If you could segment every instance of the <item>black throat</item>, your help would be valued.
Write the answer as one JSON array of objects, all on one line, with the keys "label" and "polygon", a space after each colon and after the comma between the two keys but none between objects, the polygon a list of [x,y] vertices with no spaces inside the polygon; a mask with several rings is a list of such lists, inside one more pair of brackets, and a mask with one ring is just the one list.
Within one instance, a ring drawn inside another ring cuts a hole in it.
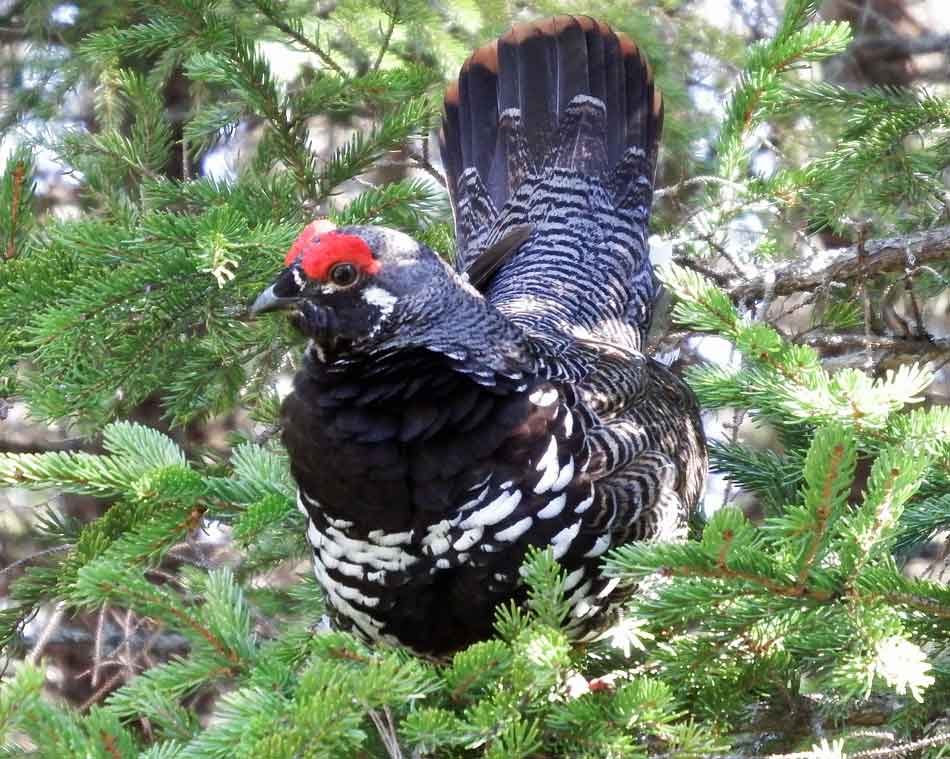
[{"label": "black throat", "polygon": [[326,364],[310,350],[282,407],[283,437],[299,487],[329,516],[372,530],[401,531],[424,528],[458,503],[460,495],[505,465],[504,445],[513,431],[528,421],[533,408],[527,397],[538,380],[531,376],[505,377],[478,365],[467,365],[459,358],[423,348],[398,349],[382,353],[339,357]]}]

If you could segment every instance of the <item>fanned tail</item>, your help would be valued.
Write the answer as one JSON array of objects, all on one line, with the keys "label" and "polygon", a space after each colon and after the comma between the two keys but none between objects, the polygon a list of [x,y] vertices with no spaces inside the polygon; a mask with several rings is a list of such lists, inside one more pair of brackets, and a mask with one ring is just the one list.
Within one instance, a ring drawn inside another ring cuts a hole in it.
[{"label": "fanned tail", "polygon": [[[602,323],[615,319],[641,329],[649,320],[653,291],[645,240],[662,118],[662,100],[645,57],[628,37],[589,17],[560,16],[533,23],[515,25],[508,34],[476,51],[463,65],[458,80],[446,89],[441,148],[456,220],[458,271],[492,272],[491,280],[474,283],[492,291],[490,299],[501,307],[514,298],[518,289],[537,292],[543,312],[546,299],[539,288],[558,290],[558,281],[535,281],[546,266],[549,278],[567,266],[574,281],[597,278],[609,291],[619,277],[622,290],[588,306],[593,312],[585,314],[567,286],[547,298],[558,327],[579,325],[610,338]],[[574,221],[557,216],[559,208],[574,212]],[[575,246],[565,236],[575,235],[588,249]],[[534,231],[525,243],[527,227]]]}]

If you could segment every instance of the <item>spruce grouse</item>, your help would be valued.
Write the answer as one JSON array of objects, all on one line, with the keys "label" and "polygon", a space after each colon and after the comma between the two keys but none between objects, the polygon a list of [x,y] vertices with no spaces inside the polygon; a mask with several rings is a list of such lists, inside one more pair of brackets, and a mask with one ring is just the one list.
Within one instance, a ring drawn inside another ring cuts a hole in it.
[{"label": "spruce grouse", "polygon": [[497,605],[525,595],[518,571],[529,546],[550,546],[565,570],[574,626],[580,635],[604,623],[607,608],[625,591],[601,576],[598,566],[607,550],[634,540],[678,539],[702,490],[708,461],[695,398],[683,382],[643,352],[656,292],[646,240],[663,106],[646,60],[629,38],[588,17],[558,17],[520,25],[472,55],[446,93],[441,148],[455,217],[457,248],[454,267],[402,232],[368,225],[332,229],[318,221],[304,229],[286,257],[286,268],[252,306],[254,313],[287,307],[310,342],[282,412],[283,436],[308,527],[317,577],[339,622],[370,639],[397,643],[437,656],[490,636]]}]

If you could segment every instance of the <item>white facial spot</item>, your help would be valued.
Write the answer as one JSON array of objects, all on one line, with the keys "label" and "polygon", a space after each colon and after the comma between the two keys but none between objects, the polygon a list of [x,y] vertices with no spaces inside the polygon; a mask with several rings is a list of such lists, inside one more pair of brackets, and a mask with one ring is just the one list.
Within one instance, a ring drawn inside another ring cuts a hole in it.
[{"label": "white facial spot", "polygon": [[388,316],[392,311],[398,299],[397,297],[381,287],[375,285],[366,288],[362,293],[362,297],[365,302],[376,307],[380,310],[383,317]]}]

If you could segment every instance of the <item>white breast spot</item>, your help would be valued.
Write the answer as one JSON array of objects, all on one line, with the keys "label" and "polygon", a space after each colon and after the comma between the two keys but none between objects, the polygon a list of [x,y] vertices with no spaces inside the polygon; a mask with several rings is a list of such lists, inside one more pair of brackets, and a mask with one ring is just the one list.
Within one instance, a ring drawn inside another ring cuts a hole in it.
[{"label": "white breast spot", "polygon": [[567,575],[565,579],[563,590],[566,592],[572,590],[580,581],[584,577],[585,571],[585,567],[580,567]]},{"label": "white breast spot", "polygon": [[364,575],[364,570],[362,566],[341,560],[338,565],[337,570],[346,576],[358,579],[362,579]]},{"label": "white breast spot", "polygon": [[381,530],[375,530],[368,533],[369,539],[376,544],[389,547],[403,545],[412,541],[413,530],[403,532],[393,533],[386,533]]},{"label": "white breast spot", "polygon": [[522,495],[520,490],[502,492],[497,498],[470,514],[459,526],[464,529],[488,526],[496,524],[511,515],[521,501]]},{"label": "white breast spot", "polygon": [[538,462],[536,466],[536,471],[543,471],[550,468],[553,462],[556,466],[557,460],[557,441],[555,437],[551,436],[548,446],[543,456]]},{"label": "white breast spot", "polygon": [[309,542],[314,549],[319,549],[323,543],[324,537],[316,528],[315,524],[311,520],[308,525],[307,536]]},{"label": "white breast spot", "polygon": [[431,555],[436,556],[446,552],[449,548],[451,544],[446,537],[437,537],[426,543],[425,547]]},{"label": "white breast spot", "polygon": [[536,516],[541,519],[549,519],[555,517],[560,514],[563,509],[566,502],[566,494],[562,493],[562,494],[552,499],[544,508],[537,512]]},{"label": "white breast spot", "polygon": [[459,512],[466,512],[479,505],[487,495],[490,489],[490,486],[485,486],[479,494],[474,498],[466,502],[459,507]]},{"label": "white breast spot", "polygon": [[530,517],[525,517],[503,530],[495,534],[495,539],[504,542],[513,542],[520,538],[531,526],[534,520]]},{"label": "white breast spot", "polygon": [[464,531],[460,537],[456,540],[452,546],[454,550],[459,552],[466,551],[477,543],[482,537],[484,530],[482,527],[474,527]]},{"label": "white breast spot", "polygon": [[546,492],[553,486],[558,479],[560,470],[559,467],[557,443],[556,439],[552,436],[548,447],[544,455],[536,466],[537,471],[542,471],[543,473],[534,488],[534,494],[540,494]]},{"label": "white breast spot", "polygon": [[575,606],[573,613],[575,617],[581,617],[589,615],[593,615],[600,611],[601,607],[598,605],[593,605],[587,600],[583,600]]},{"label": "white breast spot", "polygon": [[620,580],[621,579],[616,577],[609,580],[605,587],[597,595],[597,599],[604,599],[612,593],[616,588],[619,584]]},{"label": "white breast spot", "polygon": [[586,558],[592,558],[600,556],[607,551],[611,543],[611,538],[608,532],[598,538],[593,547],[583,556]]},{"label": "white breast spot", "polygon": [[447,520],[441,520],[441,521],[428,527],[427,533],[422,540],[423,551],[431,555],[436,556],[441,554],[448,550],[451,544],[447,537],[452,524]]},{"label": "white breast spot", "polygon": [[565,555],[573,541],[579,533],[581,522],[580,520],[563,529],[554,536],[551,541],[553,549],[553,555],[555,559],[559,559]]},{"label": "white breast spot", "polygon": [[588,580],[575,590],[567,600],[567,604],[569,607],[573,607],[585,600],[589,602],[593,600],[589,593],[592,586],[592,582]]},{"label": "white breast spot", "polygon": [[570,482],[573,478],[574,474],[574,462],[573,457],[568,459],[567,464],[561,469],[559,474],[552,486],[552,491],[559,491],[564,489]]},{"label": "white breast spot", "polygon": [[581,514],[585,512],[592,504],[594,500],[594,496],[593,491],[590,496],[581,502],[575,507],[574,512],[577,514]]}]

